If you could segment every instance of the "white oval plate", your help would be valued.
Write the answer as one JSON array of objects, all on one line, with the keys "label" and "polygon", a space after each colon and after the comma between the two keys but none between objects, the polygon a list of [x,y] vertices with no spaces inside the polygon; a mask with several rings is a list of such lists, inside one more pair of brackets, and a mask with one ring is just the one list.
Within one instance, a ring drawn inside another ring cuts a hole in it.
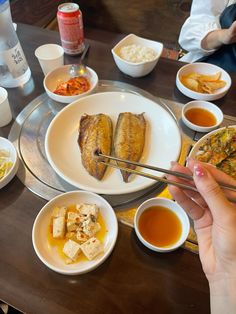
[{"label": "white oval plate", "polygon": [[[88,174],[82,164],[80,150],[77,143],[80,118],[85,113],[90,115],[101,113],[108,114],[112,120],[114,130],[119,114],[123,112],[131,112],[137,114],[144,112],[147,124],[145,145],[142,159],[140,161],[151,165],[169,169],[170,167],[170,162],[178,159],[181,147],[181,136],[176,122],[169,112],[156,103],[146,98],[129,93],[115,92],[108,92],[91,95],[76,101],[64,108],[52,121],[47,131],[45,143],[46,154],[50,164],[57,173],[67,182],[79,188],[99,193],[110,194],[122,194],[134,192],[148,187],[157,182],[140,176],[130,176],[130,183],[124,183],[119,170],[109,168],[100,182]],[[163,174],[155,172],[151,170],[144,171],[155,175],[163,176]]]},{"label": "white oval plate", "polygon": [[[116,242],[118,231],[117,219],[113,209],[107,201],[100,196],[91,192],[81,191],[74,191],[61,194],[50,201],[41,209],[36,218],[33,225],[32,236],[33,246],[36,253],[40,260],[49,268],[56,272],[67,275],[76,275],[85,273],[91,271],[96,268],[105,261],[112,251]],[[107,232],[103,242],[104,246],[104,254],[101,254],[91,261],[80,261],[77,263],[67,265],[57,251],[57,247],[52,247],[48,242],[47,235],[53,208],[56,206],[66,206],[80,203],[86,203],[95,204],[100,208],[100,212],[105,222]]]}]

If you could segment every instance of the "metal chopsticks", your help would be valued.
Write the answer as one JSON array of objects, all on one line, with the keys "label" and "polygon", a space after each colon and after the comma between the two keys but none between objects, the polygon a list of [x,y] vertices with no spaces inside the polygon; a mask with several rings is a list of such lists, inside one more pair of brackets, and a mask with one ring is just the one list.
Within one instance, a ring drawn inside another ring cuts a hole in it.
[{"label": "metal chopsticks", "polygon": [[[97,161],[105,165],[125,171],[139,175],[145,177],[158,181],[168,184],[174,185],[178,187],[182,187],[182,188],[197,192],[197,189],[193,186],[178,182],[166,179],[162,177],[156,176],[137,170],[126,168],[113,163],[109,163],[99,159]],[[117,161],[137,166],[152,170],[169,174],[188,180],[193,181],[193,177],[189,175],[179,172],[161,168],[141,163],[131,161],[112,156],[107,155],[103,154],[98,151],[94,154],[99,157],[106,158]],[[221,188],[233,191],[236,191],[236,186],[219,182],[218,182]]]}]

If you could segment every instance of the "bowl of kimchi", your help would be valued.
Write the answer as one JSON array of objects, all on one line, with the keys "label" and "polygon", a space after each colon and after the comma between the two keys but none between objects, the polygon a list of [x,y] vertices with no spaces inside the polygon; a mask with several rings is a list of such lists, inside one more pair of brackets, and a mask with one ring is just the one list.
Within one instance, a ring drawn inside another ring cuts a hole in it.
[{"label": "bowl of kimchi", "polygon": [[85,75],[75,76],[77,77],[71,77],[70,73],[70,69],[71,65],[65,65],[58,68],[48,73],[45,77],[43,82],[45,90],[48,96],[52,99],[58,102],[65,103],[70,103],[78,99],[88,95],[95,92],[98,82],[98,77],[96,73],[92,68],[86,67],[87,71]]}]

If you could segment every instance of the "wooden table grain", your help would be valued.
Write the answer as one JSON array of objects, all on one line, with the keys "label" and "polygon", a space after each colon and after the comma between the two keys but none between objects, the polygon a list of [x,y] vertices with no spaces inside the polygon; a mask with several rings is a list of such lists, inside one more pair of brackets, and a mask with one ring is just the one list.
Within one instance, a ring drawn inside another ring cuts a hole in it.
[{"label": "wooden table grain", "polygon": [[[31,192],[15,177],[7,186],[0,190],[0,299],[26,313],[39,314],[65,314],[78,313],[82,314],[131,313],[159,313],[163,314],[176,313],[184,314],[209,313],[209,296],[208,285],[202,270],[198,256],[185,250],[180,249],[172,253],[160,254],[149,251],[138,240],[133,230],[125,225],[119,224],[119,231],[117,243],[111,256],[97,269],[90,273],[79,276],[66,276],[58,274],[48,269],[37,257],[33,249],[31,237],[32,225],[37,214],[46,201],[35,195]],[[180,94],[175,87],[175,74],[182,64],[176,61],[161,59],[152,73],[144,78],[134,79],[122,74],[117,68],[112,58],[110,50],[122,35],[93,30],[89,30],[85,35],[91,46],[86,63],[96,71],[100,79],[116,80],[128,83],[144,89],[153,94],[162,97],[187,103],[187,98]],[[60,43],[58,33],[44,30],[30,25],[18,25],[18,34],[24,50],[32,72],[32,80],[23,87],[8,90],[11,107],[15,118],[28,103],[43,92],[43,75],[37,60],[34,56],[34,51],[39,45],[47,43]],[[226,114],[236,115],[235,105],[236,97],[233,92],[236,81],[236,76],[232,74],[233,86],[228,94],[217,103]],[[7,136],[10,130],[11,125],[0,129],[0,136]],[[77,58],[65,56],[66,63],[76,62]]]}]

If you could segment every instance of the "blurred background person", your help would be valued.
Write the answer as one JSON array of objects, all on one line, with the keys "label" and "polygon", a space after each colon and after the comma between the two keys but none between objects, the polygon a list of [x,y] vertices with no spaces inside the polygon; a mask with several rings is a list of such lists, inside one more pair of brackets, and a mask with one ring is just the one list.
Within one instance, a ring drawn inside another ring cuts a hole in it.
[{"label": "blurred background person", "polygon": [[219,66],[230,72],[236,72],[236,1],[214,0],[193,0],[190,15],[183,25],[179,37],[179,43],[183,49],[189,52],[179,60],[189,62],[205,62],[214,64]]}]

